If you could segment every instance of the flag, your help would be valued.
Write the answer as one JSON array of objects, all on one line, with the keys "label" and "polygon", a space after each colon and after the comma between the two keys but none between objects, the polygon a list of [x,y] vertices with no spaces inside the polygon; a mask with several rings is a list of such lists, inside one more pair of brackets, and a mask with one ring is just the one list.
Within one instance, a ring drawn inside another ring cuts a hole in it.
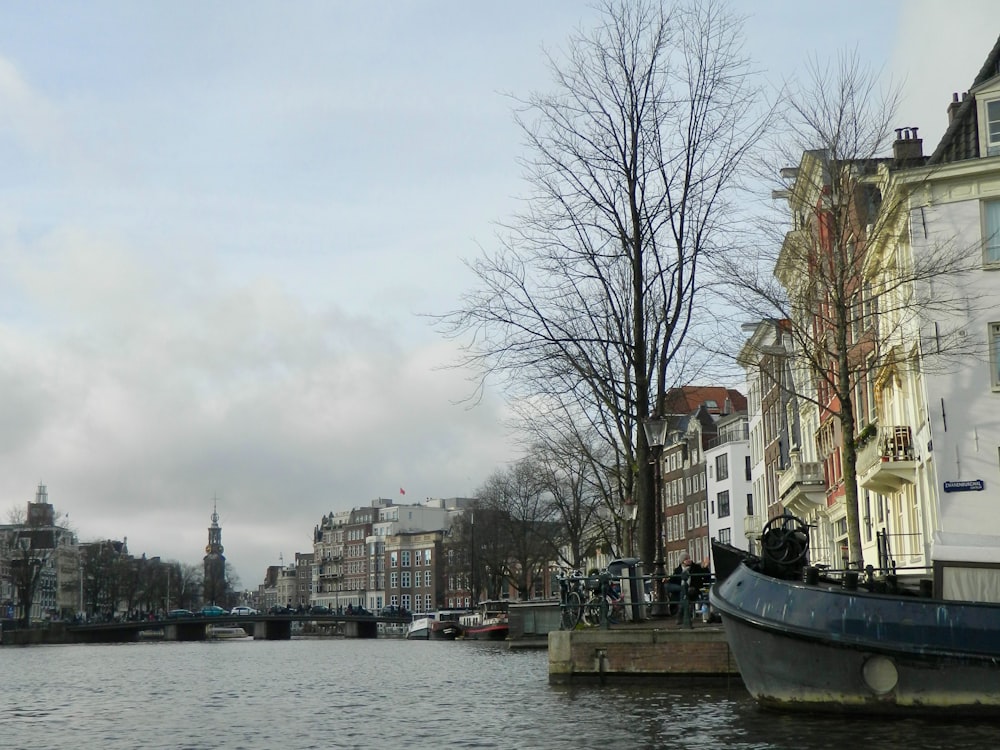
[{"label": "flag", "polygon": [[405,495],[405,490],[401,487],[400,486],[399,492],[401,495]]}]

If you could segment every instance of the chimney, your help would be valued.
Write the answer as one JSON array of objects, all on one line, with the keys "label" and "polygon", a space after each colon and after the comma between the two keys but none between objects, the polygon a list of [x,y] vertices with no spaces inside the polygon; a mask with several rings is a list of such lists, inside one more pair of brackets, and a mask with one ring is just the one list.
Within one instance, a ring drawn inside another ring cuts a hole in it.
[{"label": "chimney", "polygon": [[949,124],[953,121],[958,109],[968,96],[967,92],[964,92],[960,102],[958,92],[954,92],[952,101],[948,106],[947,111]]},{"label": "chimney", "polygon": [[916,127],[896,128],[897,139],[893,145],[893,155],[895,160],[898,164],[910,162],[920,162],[923,158],[922,143],[922,139],[918,138]]}]

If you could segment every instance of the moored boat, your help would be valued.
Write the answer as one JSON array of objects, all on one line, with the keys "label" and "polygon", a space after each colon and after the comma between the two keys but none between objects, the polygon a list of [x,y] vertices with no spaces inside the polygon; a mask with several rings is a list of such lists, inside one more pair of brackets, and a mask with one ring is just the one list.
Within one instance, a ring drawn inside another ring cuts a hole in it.
[{"label": "moored boat", "polygon": [[430,640],[431,625],[434,621],[434,613],[415,613],[408,627],[406,635],[406,639],[411,640]]},{"label": "moored boat", "polygon": [[506,640],[509,634],[508,605],[507,600],[490,600],[482,603],[478,612],[461,617],[459,621],[461,626],[463,638],[475,640]]},{"label": "moored boat", "polygon": [[414,614],[411,622],[408,627],[406,638],[410,640],[454,640],[462,634],[462,628],[458,621],[460,612],[452,610],[441,610],[437,612]]},{"label": "moored boat", "polygon": [[210,639],[236,639],[247,638],[250,636],[243,627],[235,626],[225,626],[209,625],[206,629],[206,637]]},{"label": "moored boat", "polygon": [[895,575],[876,576],[870,571],[826,571],[808,565],[808,527],[800,520],[786,515],[771,522],[762,535],[760,557],[745,553],[744,559],[711,590],[711,605],[721,614],[727,640],[746,687],[761,706],[786,710],[957,716],[972,715],[1000,717],[1000,604],[934,598],[930,580],[914,587],[901,585]]}]

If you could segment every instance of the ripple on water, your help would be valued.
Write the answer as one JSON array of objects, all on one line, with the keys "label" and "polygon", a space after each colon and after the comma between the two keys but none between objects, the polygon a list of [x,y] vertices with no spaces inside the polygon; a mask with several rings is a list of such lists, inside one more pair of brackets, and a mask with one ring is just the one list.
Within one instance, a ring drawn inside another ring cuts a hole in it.
[{"label": "ripple on water", "polygon": [[765,714],[758,710],[739,684],[709,688],[615,684],[604,686],[549,686],[545,651],[507,651],[502,645],[453,642],[302,640],[283,642],[150,643],[112,646],[44,647],[0,650],[4,675],[20,675],[21,683],[13,690],[8,684],[0,710],[0,747],[6,750],[64,746],[105,750],[209,749],[246,750],[404,747],[408,750],[446,747],[473,750],[556,750],[601,747],[640,750],[678,747],[687,750],[768,750],[782,748],[832,750],[863,741],[874,747],[993,747],[998,728],[964,723],[948,725],[916,721],[879,722]]}]

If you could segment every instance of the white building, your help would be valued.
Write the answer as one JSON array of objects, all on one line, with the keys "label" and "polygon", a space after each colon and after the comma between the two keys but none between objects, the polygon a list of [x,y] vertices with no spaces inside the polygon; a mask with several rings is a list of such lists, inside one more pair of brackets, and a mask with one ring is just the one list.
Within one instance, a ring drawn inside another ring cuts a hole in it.
[{"label": "white building", "polygon": [[974,260],[974,267],[967,275],[933,278],[916,290],[898,289],[895,294],[915,293],[928,300],[957,299],[961,303],[901,324],[896,354],[881,364],[877,385],[878,436],[863,472],[859,461],[860,485],[879,493],[890,525],[893,557],[901,565],[932,563],[936,592],[947,598],[1000,601],[1000,389],[1000,39],[967,94],[949,107],[949,127],[924,168],[896,174],[889,187],[908,195],[906,229],[898,246],[884,251],[896,253],[915,268],[942,251]]},{"label": "white building", "polygon": [[720,417],[717,423],[717,436],[703,452],[707,475],[706,486],[708,505],[708,517],[709,537],[720,542],[746,549],[750,546],[745,534],[747,518],[754,515],[754,498],[752,486],[750,447],[748,427],[748,415],[744,412],[738,412]]}]

